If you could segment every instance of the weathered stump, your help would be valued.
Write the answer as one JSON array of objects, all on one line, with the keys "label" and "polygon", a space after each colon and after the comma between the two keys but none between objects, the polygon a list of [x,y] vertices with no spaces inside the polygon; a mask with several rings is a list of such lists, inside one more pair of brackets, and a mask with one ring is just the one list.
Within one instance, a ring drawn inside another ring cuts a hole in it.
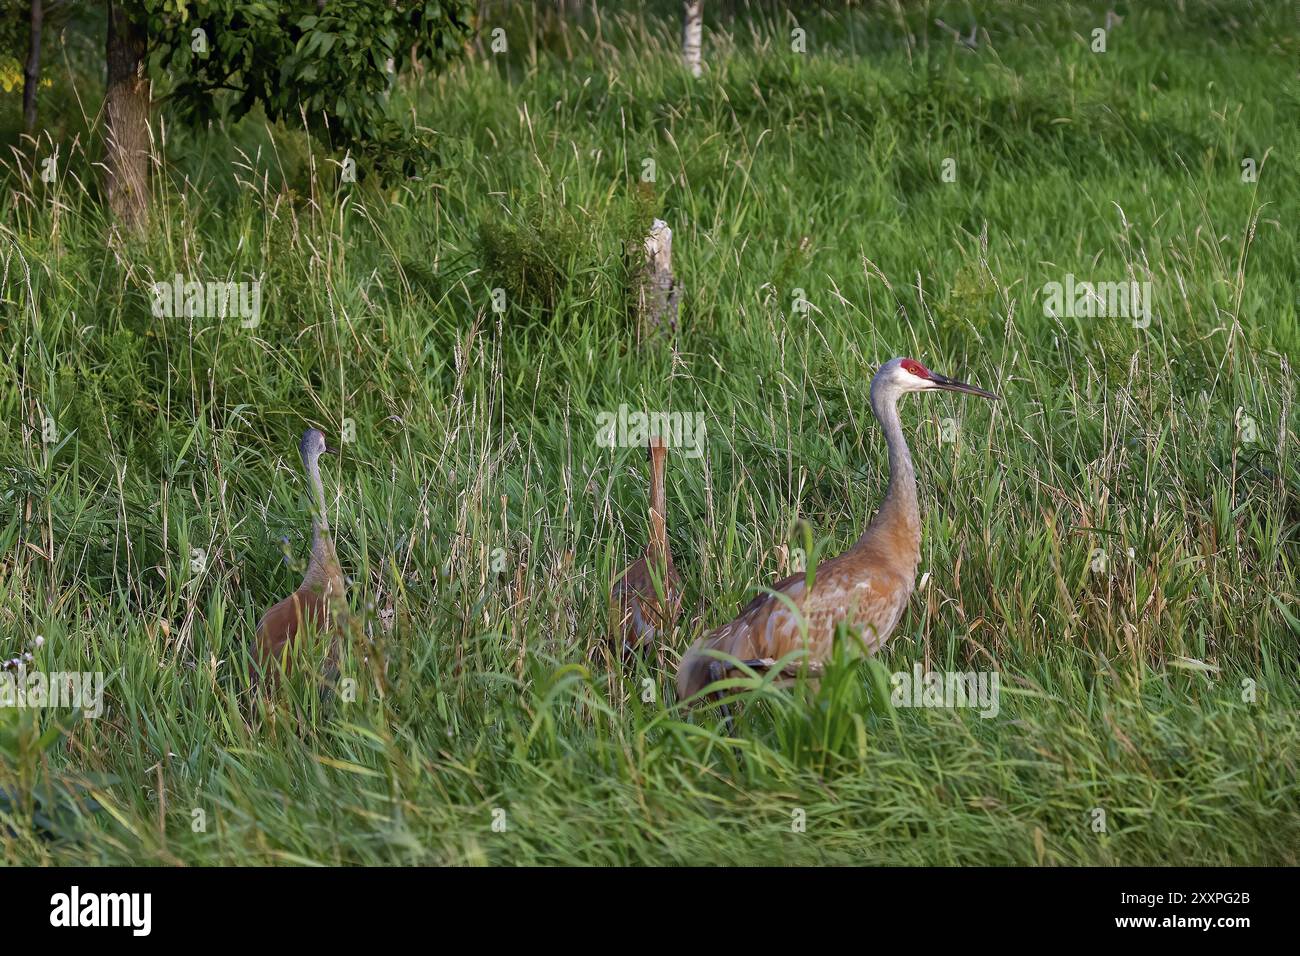
[{"label": "weathered stump", "polygon": [[637,322],[639,337],[644,341],[666,330],[671,334],[677,329],[681,290],[673,275],[671,266],[672,246],[672,231],[664,221],[655,219],[644,243],[645,258],[638,285],[637,310]]}]

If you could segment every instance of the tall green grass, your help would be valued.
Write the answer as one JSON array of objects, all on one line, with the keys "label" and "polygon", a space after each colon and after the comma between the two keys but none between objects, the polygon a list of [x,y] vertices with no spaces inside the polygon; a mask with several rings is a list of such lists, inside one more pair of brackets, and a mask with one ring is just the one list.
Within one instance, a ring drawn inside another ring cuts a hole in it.
[{"label": "tall green grass", "polygon": [[[349,184],[301,131],[258,124],[194,131],[163,121],[151,235],[109,243],[97,185],[99,71],[78,55],[52,56],[41,140],[13,142],[0,204],[0,656],[31,649],[42,670],[104,670],[108,710],[43,749],[35,741],[54,714],[0,712],[16,729],[0,756],[0,789],[23,795],[38,776],[67,783],[73,832],[50,840],[29,800],[0,804],[4,859],[24,863],[520,863],[1295,864],[1300,841],[1295,358],[1297,343],[1297,28],[1283,7],[1264,3],[1132,5],[1099,55],[1088,47],[1107,5],[982,3],[706,10],[706,76],[694,82],[679,68],[674,3],[646,15],[602,6],[567,25],[528,9],[488,11],[511,45],[402,91],[419,123],[436,131],[443,164],[416,181]],[[900,353],[1003,394],[999,405],[924,395],[903,408],[922,487],[924,583],[881,659],[837,662],[817,692],[745,682],[734,741],[707,710],[688,717],[672,698],[672,672],[683,648],[783,572],[806,527],[822,555],[844,548],[867,523],[886,483],[885,452],[866,398],[874,367]],[[344,657],[358,696],[324,704],[304,677],[259,709],[246,701],[242,657],[261,611],[297,586],[310,530],[296,441],[308,422],[339,436],[356,433],[326,469],[333,523],[360,627]],[[688,609],[661,660],[624,674],[607,654],[607,589],[645,540],[645,464],[640,450],[597,447],[596,415],[620,405],[706,414],[705,455],[669,459],[669,531]],[[670,222],[685,304],[676,341],[639,346],[629,312],[627,244],[655,214]],[[262,323],[152,318],[148,283],[176,275],[263,280]],[[1001,713],[891,707],[888,674],[923,667],[1000,673]],[[1066,277],[1152,282],[1157,320],[1048,318],[1040,290]],[[980,36],[976,51],[957,46],[935,19]],[[34,174],[55,147],[61,175],[49,185]],[[807,30],[808,53],[789,51],[794,26]],[[504,315],[492,310],[491,289],[510,290]]]}]

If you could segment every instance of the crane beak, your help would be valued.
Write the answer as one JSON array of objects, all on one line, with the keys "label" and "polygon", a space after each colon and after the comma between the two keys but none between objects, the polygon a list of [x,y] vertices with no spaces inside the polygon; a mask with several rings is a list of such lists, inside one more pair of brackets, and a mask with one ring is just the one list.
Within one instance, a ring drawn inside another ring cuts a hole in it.
[{"label": "crane beak", "polygon": [[938,388],[961,393],[973,395],[992,400],[999,400],[999,396],[966,383],[935,373],[931,372],[930,379]]},{"label": "crane beak", "polygon": [[338,448],[332,446],[327,443],[323,448],[324,453],[337,455],[339,452]]}]

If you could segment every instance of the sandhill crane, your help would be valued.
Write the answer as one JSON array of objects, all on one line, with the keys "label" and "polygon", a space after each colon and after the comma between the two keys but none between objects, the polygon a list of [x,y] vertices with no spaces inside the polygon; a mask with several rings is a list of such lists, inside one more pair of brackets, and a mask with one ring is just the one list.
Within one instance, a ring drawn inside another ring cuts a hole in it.
[{"label": "sandhill crane", "polygon": [[613,586],[611,597],[612,610],[617,617],[614,633],[621,639],[621,653],[625,661],[636,652],[657,651],[657,639],[670,635],[680,613],[682,596],[680,579],[675,569],[666,530],[666,497],[665,478],[667,446],[662,437],[654,436],[648,441],[648,455],[651,466],[649,501],[650,537],[644,554],[626,569]]},{"label": "sandhill crane", "polygon": [[[947,390],[997,399],[994,394],[945,377],[908,358],[894,358],[883,365],[871,381],[871,407],[886,437],[890,474],[888,490],[879,511],[853,546],[841,555],[817,564],[811,591],[806,573],[793,573],[750,602],[737,617],[698,640],[682,659],[677,678],[678,699],[686,701],[736,669],[736,664],[713,655],[711,651],[737,659],[752,669],[765,671],[796,650],[805,649],[808,674],[815,677],[830,654],[838,624],[843,621],[860,637],[867,652],[875,653],[890,636],[903,613],[912,592],[920,554],[920,521],[913,464],[901,427],[897,404],[904,393]],[[798,662],[786,666],[778,680],[785,684],[797,674]],[[730,727],[730,714],[722,709]]]},{"label": "sandhill crane", "polygon": [[255,682],[259,673],[268,675],[282,664],[288,670],[290,663],[290,651],[297,635],[307,627],[335,630],[325,671],[331,672],[336,663],[337,635],[342,616],[346,613],[344,579],[336,555],[326,515],[325,496],[319,468],[321,454],[335,453],[319,430],[307,429],[300,440],[299,450],[312,495],[312,536],[310,560],[301,584],[295,592],[270,608],[258,623],[253,651],[253,675]]}]

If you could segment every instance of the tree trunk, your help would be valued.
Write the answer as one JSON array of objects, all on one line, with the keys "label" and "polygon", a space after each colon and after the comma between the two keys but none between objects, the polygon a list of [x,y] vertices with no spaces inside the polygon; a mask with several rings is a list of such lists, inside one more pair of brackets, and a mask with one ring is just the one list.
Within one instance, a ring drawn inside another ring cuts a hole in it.
[{"label": "tree trunk", "polygon": [[702,0],[685,0],[682,41],[684,63],[694,77],[702,76]]},{"label": "tree trunk", "polygon": [[148,81],[145,75],[146,35],[143,25],[132,21],[122,3],[110,1],[106,48],[107,70],[107,86],[105,95],[107,196],[110,208],[118,222],[134,232],[141,229],[148,223],[149,205],[148,186],[150,151],[150,94]]},{"label": "tree trunk", "polygon": [[675,332],[677,327],[681,290],[672,272],[671,260],[672,250],[672,231],[664,221],[655,219],[644,243],[644,262],[639,281],[637,308],[638,339],[645,341],[664,331]]},{"label": "tree trunk", "polygon": [[37,92],[39,84],[40,70],[41,37],[43,21],[43,13],[42,0],[31,0],[30,9],[30,37],[28,57],[25,65],[23,98],[24,112],[24,131],[29,134],[34,132],[37,120]]}]

